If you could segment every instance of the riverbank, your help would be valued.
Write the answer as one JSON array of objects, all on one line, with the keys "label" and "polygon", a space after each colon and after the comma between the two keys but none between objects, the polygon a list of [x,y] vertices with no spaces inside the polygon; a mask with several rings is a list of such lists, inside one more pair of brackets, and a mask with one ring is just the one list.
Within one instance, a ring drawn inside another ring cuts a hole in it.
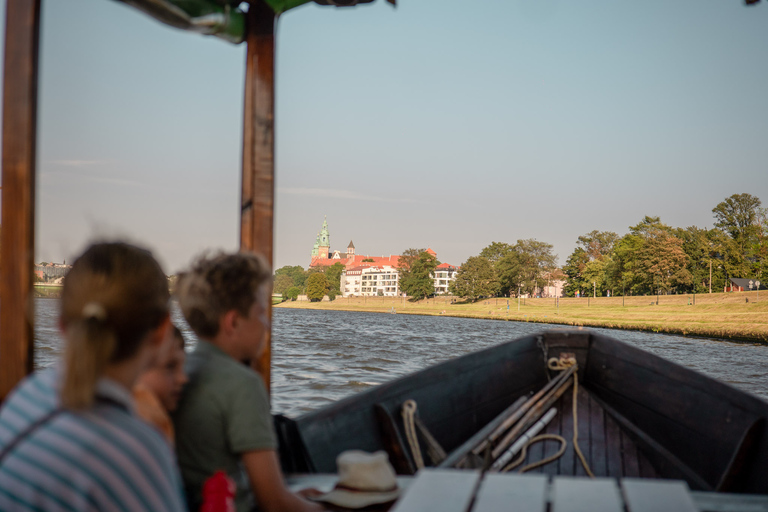
[{"label": "riverbank", "polygon": [[60,284],[38,284],[33,284],[33,298],[54,298],[56,299],[61,298],[61,292],[64,286]]},{"label": "riverbank", "polygon": [[286,301],[274,307],[388,313],[459,317],[600,327],[719,338],[768,344],[768,292],[758,298],[756,292],[735,292],[692,295],[667,295],[658,296],[577,298],[545,299],[522,299],[518,307],[518,299],[494,298],[468,303],[449,297],[437,297],[416,302],[390,297],[341,297],[329,302]]}]

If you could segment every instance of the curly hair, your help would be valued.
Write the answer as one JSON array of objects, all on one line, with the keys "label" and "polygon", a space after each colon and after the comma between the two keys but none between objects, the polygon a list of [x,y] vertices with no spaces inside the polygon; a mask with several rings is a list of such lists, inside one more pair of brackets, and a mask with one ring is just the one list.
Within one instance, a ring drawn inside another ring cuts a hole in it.
[{"label": "curly hair", "polygon": [[200,337],[210,339],[218,334],[220,317],[228,311],[235,310],[247,318],[250,309],[256,299],[256,294],[260,287],[271,280],[271,270],[265,259],[260,255],[249,253],[219,253],[212,255],[204,255],[197,258],[192,264],[190,268],[179,275],[176,294],[183,315],[194,332]]}]

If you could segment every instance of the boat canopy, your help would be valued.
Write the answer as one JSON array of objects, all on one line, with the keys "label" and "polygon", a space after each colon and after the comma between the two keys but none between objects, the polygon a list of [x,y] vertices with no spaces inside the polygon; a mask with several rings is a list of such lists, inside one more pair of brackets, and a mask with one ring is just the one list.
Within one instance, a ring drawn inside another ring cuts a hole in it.
[{"label": "boat canopy", "polygon": [[[243,4],[242,0],[116,0],[138,9],[161,22],[179,29],[215,36],[236,44],[242,42],[245,38],[246,31],[245,12],[240,8]],[[300,6],[313,0],[264,0],[266,4],[278,15],[293,8]],[[374,0],[314,0],[318,4],[323,5],[346,6],[353,6],[359,3],[369,3]],[[394,5],[396,0],[386,0]]]}]

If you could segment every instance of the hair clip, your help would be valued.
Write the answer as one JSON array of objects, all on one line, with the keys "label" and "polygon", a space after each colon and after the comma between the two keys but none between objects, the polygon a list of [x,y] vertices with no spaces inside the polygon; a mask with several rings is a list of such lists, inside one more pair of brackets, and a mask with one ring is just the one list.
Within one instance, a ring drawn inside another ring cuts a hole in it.
[{"label": "hair clip", "polygon": [[88,319],[94,319],[102,322],[106,320],[107,314],[105,308],[100,304],[96,302],[88,302],[84,307],[82,313],[83,318]]}]

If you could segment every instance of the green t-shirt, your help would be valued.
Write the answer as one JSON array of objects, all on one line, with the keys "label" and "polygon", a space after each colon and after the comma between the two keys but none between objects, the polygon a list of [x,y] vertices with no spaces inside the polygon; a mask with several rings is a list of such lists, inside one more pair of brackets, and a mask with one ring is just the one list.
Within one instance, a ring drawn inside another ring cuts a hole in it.
[{"label": "green t-shirt", "polygon": [[277,446],[267,393],[260,375],[228,355],[211,343],[201,340],[188,358],[185,369],[189,378],[174,416],[177,455],[191,510],[199,510],[203,483],[218,470],[224,470],[237,485],[236,504],[238,512],[243,512],[253,509],[253,500],[248,478],[240,462],[240,455],[245,452],[257,450],[275,450]]}]

